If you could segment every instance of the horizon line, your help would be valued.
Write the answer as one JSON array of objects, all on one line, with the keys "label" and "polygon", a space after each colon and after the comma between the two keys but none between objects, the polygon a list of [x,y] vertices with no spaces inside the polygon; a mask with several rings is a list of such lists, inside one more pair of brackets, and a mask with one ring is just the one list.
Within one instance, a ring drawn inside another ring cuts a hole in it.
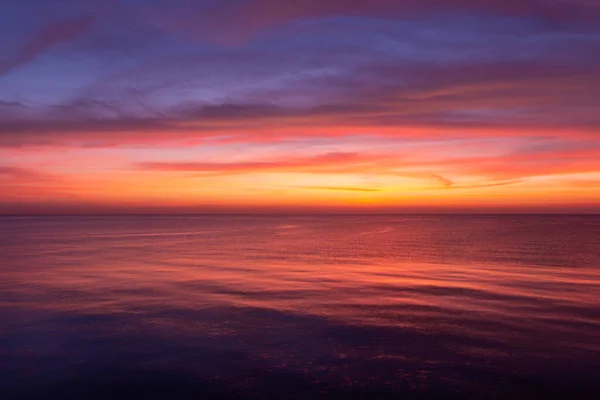
[{"label": "horizon line", "polygon": [[400,216],[503,216],[600,216],[600,212],[584,212],[580,213],[552,212],[477,212],[418,212],[412,213],[402,212],[380,213],[299,213],[278,212],[274,213],[30,213],[20,214],[14,213],[8,214],[0,213],[0,217],[79,217],[92,216],[96,217],[127,216],[171,216],[175,217],[182,216],[228,216],[232,217],[239,216]]}]

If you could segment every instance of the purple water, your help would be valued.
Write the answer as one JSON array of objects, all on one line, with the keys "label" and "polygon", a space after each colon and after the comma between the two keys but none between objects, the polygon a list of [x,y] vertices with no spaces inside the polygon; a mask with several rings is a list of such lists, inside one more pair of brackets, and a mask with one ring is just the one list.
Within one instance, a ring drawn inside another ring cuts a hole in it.
[{"label": "purple water", "polygon": [[451,398],[546,398],[550,395],[593,398],[600,395],[600,216],[396,216],[124,216],[0,217],[0,399],[85,398]]}]

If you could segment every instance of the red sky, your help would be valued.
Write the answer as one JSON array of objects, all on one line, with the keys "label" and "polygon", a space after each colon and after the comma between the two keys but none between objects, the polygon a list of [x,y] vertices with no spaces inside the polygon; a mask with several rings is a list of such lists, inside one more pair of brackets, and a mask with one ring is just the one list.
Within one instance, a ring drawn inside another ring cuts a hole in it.
[{"label": "red sky", "polygon": [[287,1],[249,0],[228,3],[209,1],[21,1],[8,1],[0,20],[0,176],[0,213],[112,213],[381,212],[600,212],[600,3],[580,0],[457,1]]}]

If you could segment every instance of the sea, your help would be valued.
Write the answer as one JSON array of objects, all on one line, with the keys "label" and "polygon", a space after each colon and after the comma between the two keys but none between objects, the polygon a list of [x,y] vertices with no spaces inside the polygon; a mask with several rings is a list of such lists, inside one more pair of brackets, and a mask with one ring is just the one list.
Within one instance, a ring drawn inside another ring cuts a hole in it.
[{"label": "sea", "polygon": [[0,399],[421,399],[440,398],[475,399],[600,398],[600,215],[195,215],[159,216],[0,216]]}]

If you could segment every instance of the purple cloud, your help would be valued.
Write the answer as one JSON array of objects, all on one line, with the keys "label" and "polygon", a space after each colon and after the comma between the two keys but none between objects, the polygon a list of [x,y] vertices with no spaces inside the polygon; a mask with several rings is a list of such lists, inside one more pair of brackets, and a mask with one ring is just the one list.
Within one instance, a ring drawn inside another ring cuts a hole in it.
[{"label": "purple cloud", "polygon": [[0,60],[0,75],[5,74],[17,66],[30,62],[47,49],[60,43],[69,41],[85,32],[95,19],[94,15],[90,14],[76,18],[52,22],[43,27],[36,35],[28,39],[25,45],[7,58]]}]

